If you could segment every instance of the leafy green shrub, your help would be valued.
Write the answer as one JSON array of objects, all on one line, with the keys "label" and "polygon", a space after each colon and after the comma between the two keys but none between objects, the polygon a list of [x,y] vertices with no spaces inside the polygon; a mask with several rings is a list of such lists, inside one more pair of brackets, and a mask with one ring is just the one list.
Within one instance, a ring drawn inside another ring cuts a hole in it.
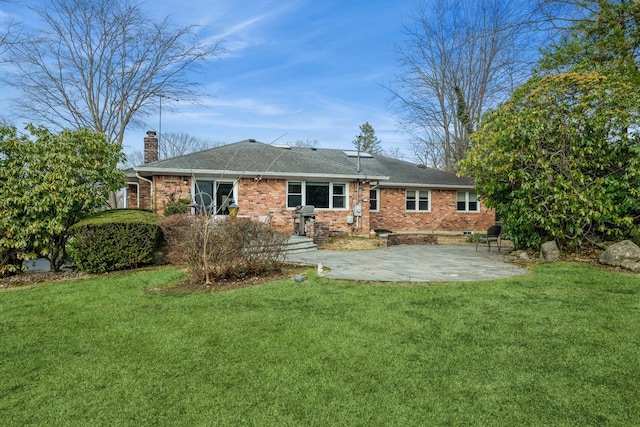
[{"label": "leafy green shrub", "polygon": [[640,135],[637,131],[640,121],[636,91],[631,85],[614,77],[591,73],[567,73],[534,78],[514,92],[510,99],[485,116],[480,127],[471,137],[473,142],[464,160],[460,162],[460,173],[473,178],[484,205],[495,210],[518,248],[538,248],[542,242],[553,240],[563,247],[574,251],[584,243],[631,238],[640,235]]},{"label": "leafy green shrub", "polygon": [[267,224],[245,218],[225,218],[220,221],[215,221],[206,216],[173,215],[163,219],[159,223],[169,248],[167,258],[173,264],[186,266],[193,281],[208,283],[226,278],[235,278],[277,270],[281,267],[284,257],[284,244],[287,239],[286,235],[270,228]]},{"label": "leafy green shrub", "polygon": [[133,210],[116,209],[102,212],[89,216],[71,227],[70,231],[71,235],[67,250],[69,254],[79,269],[91,272],[104,272],[132,268],[152,263],[161,235],[161,231],[157,223],[159,216],[150,211],[137,209]]},{"label": "leafy green shrub", "polygon": [[189,206],[191,203],[191,199],[181,198],[176,200],[174,194],[169,196],[169,200],[166,206],[164,211],[164,215],[167,216],[179,214],[185,214],[189,213]]},{"label": "leafy green shrub", "polygon": [[12,248],[0,248],[0,278],[16,274],[22,270],[21,261],[18,257],[18,251]]}]

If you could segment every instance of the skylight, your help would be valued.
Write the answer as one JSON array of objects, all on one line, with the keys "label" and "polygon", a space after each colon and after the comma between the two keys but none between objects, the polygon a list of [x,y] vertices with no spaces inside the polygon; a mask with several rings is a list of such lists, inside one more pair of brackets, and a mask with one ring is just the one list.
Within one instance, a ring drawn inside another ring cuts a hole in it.
[{"label": "skylight", "polygon": [[349,157],[354,157],[354,158],[359,156],[361,158],[373,158],[373,155],[367,152],[360,152],[353,150],[346,150],[342,152]]}]

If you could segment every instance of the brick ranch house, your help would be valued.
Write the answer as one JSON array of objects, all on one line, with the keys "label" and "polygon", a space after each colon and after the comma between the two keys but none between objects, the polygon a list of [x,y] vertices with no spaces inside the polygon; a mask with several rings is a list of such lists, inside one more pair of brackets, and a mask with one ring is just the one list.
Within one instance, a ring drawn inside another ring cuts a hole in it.
[{"label": "brick ranch house", "polygon": [[454,174],[392,158],[349,150],[290,147],[264,144],[251,139],[168,159],[158,160],[158,142],[154,132],[148,132],[144,142],[144,164],[127,170],[128,181],[126,198],[128,207],[151,209],[162,215],[169,201],[184,198],[193,201],[193,209],[218,214],[227,214],[226,207],[232,198],[239,207],[239,215],[260,219],[270,218],[271,227],[293,234],[295,229],[294,210],[298,205],[314,205],[315,222],[327,223],[331,233],[339,232],[364,236],[372,230],[387,230],[395,232],[427,232],[437,234],[461,234],[465,232],[482,232],[495,223],[495,213],[481,205],[471,180]]}]

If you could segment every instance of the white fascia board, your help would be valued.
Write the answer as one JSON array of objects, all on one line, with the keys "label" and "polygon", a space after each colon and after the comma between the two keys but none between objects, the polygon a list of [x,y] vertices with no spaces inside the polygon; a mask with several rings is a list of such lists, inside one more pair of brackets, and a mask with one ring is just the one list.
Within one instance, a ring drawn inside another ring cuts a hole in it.
[{"label": "white fascia board", "polygon": [[139,173],[149,173],[152,175],[172,175],[179,176],[184,175],[202,177],[232,177],[236,178],[243,177],[252,178],[252,177],[275,178],[289,179],[290,178],[309,178],[332,179],[365,180],[386,180],[390,178],[386,176],[355,174],[325,174],[299,173],[252,171],[214,170],[192,169],[163,169],[139,167],[134,169]]},{"label": "white fascia board", "polygon": [[446,185],[440,184],[418,183],[400,183],[384,182],[379,184],[379,187],[390,188],[416,188],[439,189],[475,189],[475,185]]}]

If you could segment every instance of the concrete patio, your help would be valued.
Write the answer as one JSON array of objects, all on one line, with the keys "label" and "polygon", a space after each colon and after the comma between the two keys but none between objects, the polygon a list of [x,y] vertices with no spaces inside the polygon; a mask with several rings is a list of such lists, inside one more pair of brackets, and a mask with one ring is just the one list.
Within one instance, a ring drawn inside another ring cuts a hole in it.
[{"label": "concrete patio", "polygon": [[504,261],[503,256],[494,249],[490,252],[485,249],[475,250],[475,246],[432,245],[399,245],[374,250],[358,251],[344,251],[322,250],[288,254],[287,260],[291,262],[316,266],[320,263],[329,270],[325,273],[327,278],[369,281],[428,282],[477,281],[497,279],[527,274],[528,270]]}]

